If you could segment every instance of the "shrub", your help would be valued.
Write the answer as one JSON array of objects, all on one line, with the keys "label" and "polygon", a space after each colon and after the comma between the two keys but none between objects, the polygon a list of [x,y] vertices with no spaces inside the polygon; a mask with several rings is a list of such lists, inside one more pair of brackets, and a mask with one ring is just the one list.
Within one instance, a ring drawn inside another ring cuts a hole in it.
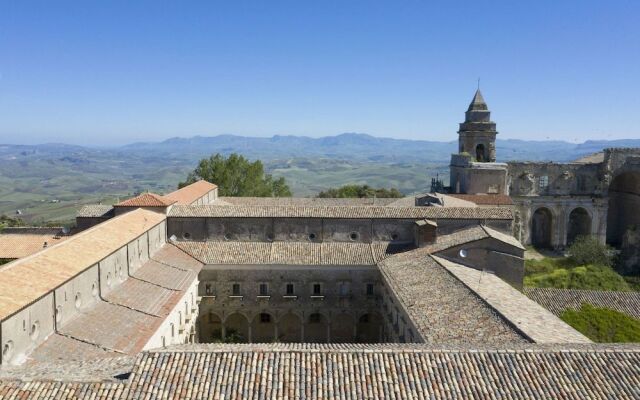
[{"label": "shrub", "polygon": [[578,311],[567,309],[560,318],[595,342],[606,343],[615,343],[640,342],[640,320],[631,317],[623,313],[613,310],[605,308],[598,308],[588,304],[583,304]]},{"label": "shrub", "polygon": [[606,245],[601,243],[594,236],[579,236],[569,248],[568,252],[570,259],[578,265],[583,265],[592,264],[612,267],[613,263],[613,249]]},{"label": "shrub", "polygon": [[[524,279],[525,286],[547,288],[581,289],[586,290],[602,290],[625,291],[631,290],[629,284],[618,274],[610,267],[598,265],[583,265],[583,266],[563,268],[558,268],[528,275]],[[550,268],[549,264],[545,264]]]}]

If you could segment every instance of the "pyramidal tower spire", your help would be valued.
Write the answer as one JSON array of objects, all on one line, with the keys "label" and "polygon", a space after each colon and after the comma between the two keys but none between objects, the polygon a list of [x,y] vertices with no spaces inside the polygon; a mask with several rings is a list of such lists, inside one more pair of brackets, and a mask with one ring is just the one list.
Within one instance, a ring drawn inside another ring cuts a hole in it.
[{"label": "pyramidal tower spire", "polygon": [[490,112],[487,104],[479,88],[478,88],[475,93],[471,102],[465,114],[465,121],[461,124],[458,132],[459,136],[459,153],[467,153],[471,155],[475,162],[496,162],[495,143],[497,133],[496,129],[496,125],[490,118]]}]

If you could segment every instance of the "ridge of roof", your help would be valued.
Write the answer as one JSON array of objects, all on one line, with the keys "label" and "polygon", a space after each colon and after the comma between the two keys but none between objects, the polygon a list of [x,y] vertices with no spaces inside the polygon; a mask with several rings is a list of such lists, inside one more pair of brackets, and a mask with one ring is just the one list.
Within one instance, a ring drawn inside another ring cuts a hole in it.
[{"label": "ridge of roof", "polygon": [[216,189],[217,185],[214,184],[202,179],[165,195],[164,198],[180,205],[189,205],[191,204],[212,190]]},{"label": "ridge of roof", "polygon": [[158,195],[154,193],[144,193],[137,196],[120,202],[114,205],[114,207],[166,207],[175,203],[175,200],[168,199],[162,196]]}]

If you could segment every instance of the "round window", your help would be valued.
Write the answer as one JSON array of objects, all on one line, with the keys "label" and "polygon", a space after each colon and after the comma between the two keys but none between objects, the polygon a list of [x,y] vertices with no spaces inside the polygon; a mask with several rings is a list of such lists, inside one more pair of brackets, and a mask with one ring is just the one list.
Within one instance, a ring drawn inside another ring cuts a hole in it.
[{"label": "round window", "polygon": [[316,235],[315,233],[310,233],[308,236],[309,240],[315,240],[317,236]]},{"label": "round window", "polygon": [[13,342],[11,341],[7,341],[3,347],[3,348],[2,352],[3,358],[9,358],[11,354],[13,347]]},{"label": "round window", "polygon": [[231,240],[232,237],[231,234],[227,233],[225,234],[224,235],[224,239],[228,241]]},{"label": "round window", "polygon": [[462,248],[459,252],[459,256],[462,258],[466,258],[468,255],[467,250],[463,249]]},{"label": "round window", "polygon": [[189,232],[184,232],[183,234],[183,238],[186,239],[190,239],[191,235]]},{"label": "round window", "polygon": [[31,325],[30,336],[32,340],[34,340],[38,338],[39,332],[39,323],[40,322],[36,321]]},{"label": "round window", "polygon": [[392,233],[391,238],[394,241],[398,240],[399,236],[397,233]]},{"label": "round window", "polygon": [[274,235],[270,233],[266,236],[267,241],[272,242],[274,239]]},{"label": "round window", "polygon": [[357,232],[352,232],[349,237],[353,241],[357,240],[359,235],[358,234]]}]

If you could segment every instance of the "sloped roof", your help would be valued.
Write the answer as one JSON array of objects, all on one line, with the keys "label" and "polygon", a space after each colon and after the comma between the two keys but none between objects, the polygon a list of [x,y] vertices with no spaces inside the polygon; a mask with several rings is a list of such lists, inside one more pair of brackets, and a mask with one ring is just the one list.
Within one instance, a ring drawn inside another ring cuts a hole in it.
[{"label": "sloped roof", "polygon": [[487,344],[524,343],[528,341],[516,331],[469,289],[432,258],[417,250],[392,256],[378,264],[385,282],[395,294],[419,332],[415,332],[428,343],[451,344]]},{"label": "sloped roof", "polygon": [[81,206],[76,215],[77,217],[96,218],[109,218],[113,216],[114,207],[109,205],[93,204]]},{"label": "sloped roof", "polygon": [[596,307],[600,307],[612,309],[626,314],[635,318],[640,319],[640,292],[602,291],[567,289],[543,288],[525,288],[525,294],[532,299],[556,315],[561,315],[565,310],[569,309],[578,310],[583,303],[591,304]]},{"label": "sloped roof", "polygon": [[511,209],[503,207],[396,207],[374,206],[359,207],[339,206],[323,206],[319,207],[297,206],[227,206],[203,205],[191,206],[175,205],[168,213],[168,217],[201,217],[224,218],[334,218],[367,219],[493,219],[506,220],[514,218]]},{"label": "sloped roof", "polygon": [[182,205],[189,205],[191,204],[212,190],[216,189],[217,185],[211,183],[205,180],[200,180],[191,184],[165,195],[164,198],[166,199]]},{"label": "sloped roof", "polygon": [[225,242],[207,241],[205,242],[176,242],[175,244],[188,254],[206,264],[226,264],[230,265],[247,264],[296,265],[373,265],[391,255],[406,249],[402,246],[386,242],[369,243],[331,242],[318,243],[306,242],[249,242],[231,241]]},{"label": "sloped roof", "polygon": [[61,228],[5,228],[0,234],[0,259],[16,259],[25,257],[49,247],[62,242],[69,237],[61,235]]},{"label": "sloped roof", "polygon": [[0,270],[0,320],[4,319],[45,295],[62,284],[106,257],[119,248],[125,245],[164,220],[165,216],[159,213],[142,209],[138,209],[107,221],[73,236],[63,242],[32,255],[9,264]]},{"label": "sloped roof", "polygon": [[140,195],[123,201],[114,205],[114,207],[166,207],[175,203],[175,200],[171,200],[159,195],[152,193],[144,193]]},{"label": "sloped roof", "polygon": [[589,339],[535,302],[525,296],[519,291],[495,275],[464,266],[433,254],[432,258],[458,280],[471,290],[488,305],[499,313],[528,338],[536,343],[592,343]]},{"label": "sloped roof", "polygon": [[488,107],[484,99],[480,90],[481,89],[477,89],[471,102],[468,108],[468,111],[484,111],[488,110]]}]

